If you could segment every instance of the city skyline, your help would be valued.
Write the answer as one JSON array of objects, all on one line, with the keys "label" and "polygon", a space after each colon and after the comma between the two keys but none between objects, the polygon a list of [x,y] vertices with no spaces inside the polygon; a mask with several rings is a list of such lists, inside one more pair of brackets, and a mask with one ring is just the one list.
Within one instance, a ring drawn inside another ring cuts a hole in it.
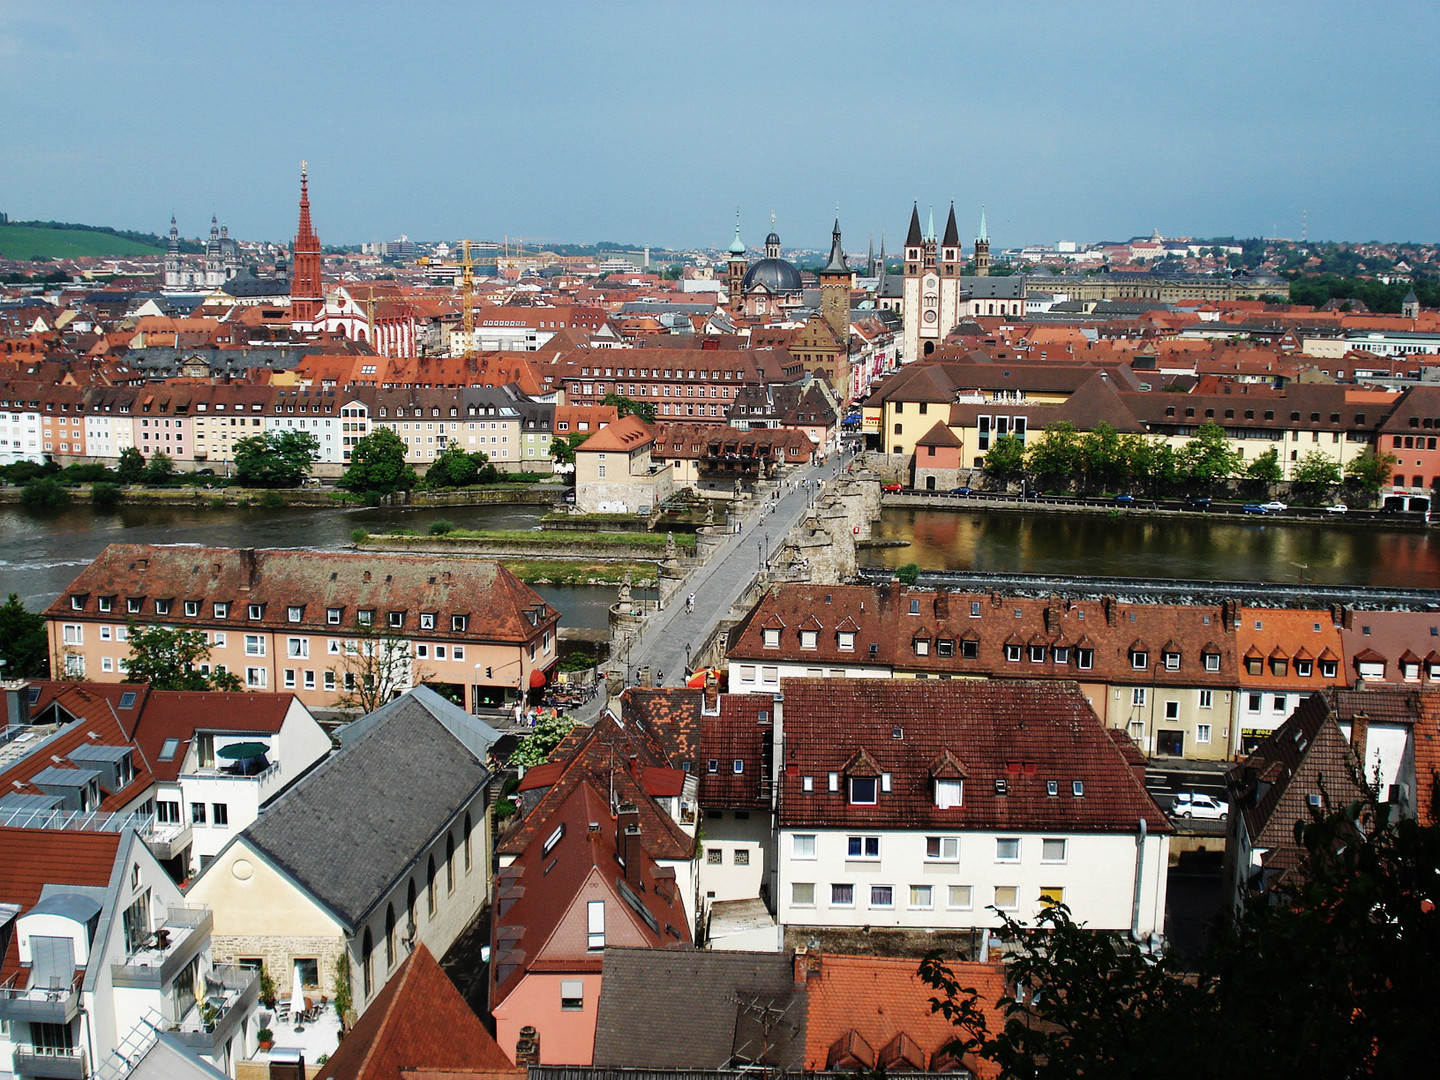
[{"label": "city skyline", "polygon": [[236,238],[287,242],[294,235],[300,159],[309,159],[315,227],[324,243],[469,237],[722,248],[732,239],[738,209],[743,240],[754,250],[774,223],[786,247],[824,250],[837,211],[849,251],[862,251],[871,237],[898,253],[913,201],[942,223],[952,198],[967,247],[985,207],[996,249],[1065,239],[1091,242],[1140,234],[1274,236],[1322,240],[1434,242],[1440,233],[1429,177],[1440,164],[1440,143],[1426,110],[1440,87],[1430,56],[1440,41],[1440,20],[1429,5],[1209,4],[1191,10],[1119,2],[1085,9],[1045,2],[1002,11],[968,5],[733,4],[710,11],[656,4],[420,8],[418,14],[378,5],[311,5],[312,32],[293,26],[294,8],[270,3],[215,8],[159,3],[125,11],[98,4],[0,9],[0,209],[15,219],[67,220],[164,233],[174,212],[185,235],[204,235],[214,213]]}]

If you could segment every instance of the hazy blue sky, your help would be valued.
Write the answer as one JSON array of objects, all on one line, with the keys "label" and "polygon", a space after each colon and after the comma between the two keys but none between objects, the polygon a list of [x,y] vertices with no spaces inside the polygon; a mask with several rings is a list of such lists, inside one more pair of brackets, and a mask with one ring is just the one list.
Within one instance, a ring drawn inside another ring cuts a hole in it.
[{"label": "hazy blue sky", "polygon": [[410,2],[0,3],[0,209],[19,219],[61,219],[164,232],[173,210],[187,236],[205,231],[213,211],[241,238],[287,240],[294,234],[299,160],[309,159],[315,224],[324,242],[471,237],[725,246],[739,208],[744,240],[758,246],[774,213],[786,246],[825,247],[837,204],[850,251],[883,231],[893,252],[902,240],[912,199],[942,215],[953,198],[967,243],[985,203],[994,245],[1126,237],[1158,228],[1166,235],[1298,235],[1307,209],[1311,239],[1440,240],[1440,3],[1168,3],[637,2],[444,4]]}]

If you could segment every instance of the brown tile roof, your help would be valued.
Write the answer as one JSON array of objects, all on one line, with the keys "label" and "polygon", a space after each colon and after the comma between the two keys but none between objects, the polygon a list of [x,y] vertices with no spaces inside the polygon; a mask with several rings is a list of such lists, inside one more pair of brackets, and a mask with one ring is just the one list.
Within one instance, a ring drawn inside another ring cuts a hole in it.
[{"label": "brown tile roof", "polygon": [[585,452],[615,452],[628,453],[653,443],[657,429],[647,424],[637,416],[631,415],[615,421],[587,439],[581,448]]},{"label": "brown tile roof", "polygon": [[[860,826],[888,828],[1061,829],[1074,832],[1130,831],[1141,817],[1153,833],[1172,829],[1075,684],[1059,681],[890,680],[782,679],[784,760],[780,781],[779,822],[786,828]],[[861,752],[880,771],[891,775],[891,791],[881,790],[873,806],[849,803],[845,767]],[[965,770],[963,805],[943,810],[935,806],[931,771],[948,752]],[[829,773],[840,773],[838,790],[829,791]],[[1049,781],[1056,781],[1056,795],[1047,794]],[[805,777],[811,778],[812,791],[803,790]]]},{"label": "brown tile roof", "polygon": [[[0,827],[0,902],[20,905],[22,913],[37,904],[45,884],[56,884],[103,887],[108,885],[118,854],[122,833]],[[18,939],[11,935],[0,971],[0,979],[7,979],[19,969]]]},{"label": "brown tile roof", "polygon": [[[525,642],[536,636],[544,622],[558,621],[558,613],[498,562],[475,559],[449,559],[439,568],[433,558],[406,555],[155,545],[116,544],[108,545],[47,610],[47,618],[100,617],[98,599],[113,596],[115,612],[125,611],[125,598],[171,599],[172,610],[164,619],[168,625],[240,630],[246,627],[334,634],[342,627],[355,631],[357,609],[374,609],[376,626],[383,632],[388,611],[406,612],[406,633],[412,633],[422,611],[437,614],[435,634],[464,641]],[[289,623],[287,609],[291,604],[304,606],[301,622]],[[467,616],[467,630],[452,632],[450,620],[453,615]],[[183,615],[185,599],[201,601],[197,616]],[[342,624],[328,624],[327,608],[342,608]],[[212,605],[218,601],[230,604],[227,617],[216,619]],[[256,604],[265,605],[262,619],[248,619],[247,607]],[[86,597],[82,610],[72,608],[72,596]],[[527,614],[543,608],[544,613],[535,624]],[[145,618],[154,618],[152,603],[143,605]]]},{"label": "brown tile roof", "polygon": [[417,1070],[472,1069],[519,1073],[437,963],[425,944],[419,942],[321,1069],[317,1080],[410,1080]]}]

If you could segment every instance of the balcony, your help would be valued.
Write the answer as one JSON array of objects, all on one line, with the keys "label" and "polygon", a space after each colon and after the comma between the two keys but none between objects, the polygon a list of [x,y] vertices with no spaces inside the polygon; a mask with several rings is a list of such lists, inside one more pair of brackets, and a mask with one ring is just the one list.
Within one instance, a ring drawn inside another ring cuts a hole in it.
[{"label": "balcony", "polygon": [[216,965],[205,978],[206,998],[189,1011],[170,1031],[182,1044],[212,1058],[238,1030],[243,1020],[254,1008],[258,1000],[259,972],[255,969],[231,965]]},{"label": "balcony", "polygon": [[179,857],[191,846],[193,835],[191,824],[177,824],[156,822],[146,839],[151,852],[158,860],[165,861]]},{"label": "balcony", "polygon": [[13,1056],[13,1068],[17,1075],[27,1077],[59,1078],[59,1080],[83,1080],[88,1075],[86,1057],[83,1049],[62,1049],[42,1047],[22,1043],[15,1045]]},{"label": "balcony", "polygon": [[73,983],[67,987],[46,988],[26,986],[31,974],[30,969],[23,969],[0,986],[0,1020],[58,1024],[68,1024],[78,1013],[80,996],[78,986]]},{"label": "balcony", "polygon": [[146,939],[146,943],[130,951],[125,960],[111,965],[112,983],[118,988],[163,989],[171,984],[209,940],[213,924],[213,916],[208,908],[188,907],[170,907],[163,924]]}]

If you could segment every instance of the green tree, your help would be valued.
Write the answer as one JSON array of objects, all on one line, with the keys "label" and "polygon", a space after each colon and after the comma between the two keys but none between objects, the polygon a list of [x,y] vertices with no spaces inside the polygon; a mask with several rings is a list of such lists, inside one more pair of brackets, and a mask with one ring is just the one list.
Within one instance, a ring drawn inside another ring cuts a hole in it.
[{"label": "green tree", "polygon": [[575,450],[590,436],[588,432],[570,433],[565,436],[557,435],[553,437],[549,452],[552,458],[558,463],[566,465],[573,465],[575,461]]},{"label": "green tree", "polygon": [[1024,475],[1025,461],[1025,447],[1023,441],[1017,436],[1012,434],[996,438],[984,457],[984,472],[990,477],[1003,483],[1019,478]]},{"label": "green tree", "polygon": [[162,451],[157,450],[151,457],[145,467],[144,474],[144,479],[147,484],[163,484],[169,481],[175,472],[173,460]]},{"label": "green tree", "polygon": [[426,677],[413,662],[410,642],[404,637],[370,625],[360,625],[353,631],[355,637],[343,643],[338,675],[340,688],[337,705],[367,715],[410,687],[423,682]]},{"label": "green tree", "polygon": [[540,720],[509,760],[508,764],[528,768],[544,763],[554,750],[576,725],[576,721],[563,713]]},{"label": "green tree", "polygon": [[5,661],[0,676],[7,678],[32,677],[44,678],[49,675],[48,644],[44,619],[40,614],[27,611],[16,593],[10,593],[5,603],[0,606],[0,660]]},{"label": "green tree", "polygon": [[36,508],[52,508],[68,505],[71,500],[70,492],[57,480],[50,476],[43,476],[29,482],[22,488],[21,497],[23,505]]},{"label": "green tree", "polygon": [[1321,497],[1342,482],[1342,472],[1338,461],[1319,449],[1314,447],[1299,458],[1292,472],[1292,478],[1298,494],[1303,501],[1313,501]]},{"label": "green tree", "polygon": [[1270,483],[1279,482],[1283,477],[1283,471],[1279,461],[1279,449],[1273,446],[1248,463],[1245,469],[1245,478],[1249,480]]},{"label": "green tree", "polygon": [[210,658],[211,648],[204,631],[129,623],[127,631],[130,652],[126,677],[128,681],[149,683],[157,690],[239,690],[243,687],[235,674],[216,668],[206,672],[200,669]]},{"label": "green tree", "polygon": [[1206,421],[1183,447],[1178,456],[1178,463],[1183,480],[1203,490],[1234,475],[1240,468],[1240,457],[1230,444],[1223,427],[1212,421]]},{"label": "green tree", "polygon": [[994,1032],[977,997],[933,954],[923,963],[920,977],[938,992],[931,1005],[957,1025],[957,1045],[999,1065],[1002,1077],[1050,1078],[1157,1076],[1172,1080],[1209,1079],[1233,1071],[1238,1061],[1259,1076],[1285,1078],[1402,1078],[1440,1074],[1440,1040],[1434,1039],[1434,973],[1440,955],[1440,827],[1402,818],[1372,790],[1354,804],[1295,823],[1295,835],[1304,853],[1300,867],[1281,880],[1274,895],[1251,900],[1208,953],[1185,964],[1172,953],[1155,958],[1123,934],[1087,930],[1061,905],[1045,911],[1031,929],[1003,915],[1001,936],[1015,948],[1007,961],[1007,995],[996,1003],[1005,1020]]},{"label": "green tree", "polygon": [[1080,446],[1082,465],[1086,479],[1086,487],[1092,490],[1108,490],[1124,483],[1132,476],[1131,445],[1112,425],[1102,422],[1081,437]]},{"label": "green tree", "polygon": [[119,457],[116,472],[119,482],[123,484],[132,484],[139,483],[144,475],[146,463],[144,457],[138,449],[133,446],[129,446],[122,451]]},{"label": "green tree", "polygon": [[1079,434],[1069,421],[1058,421],[1047,425],[1029,447],[1026,457],[1027,467],[1040,486],[1048,488],[1067,487],[1081,477],[1082,465]]},{"label": "green tree", "polygon": [[366,496],[381,496],[412,489],[417,483],[416,471],[405,461],[406,447],[401,438],[388,428],[382,427],[359,440],[353,449],[350,467],[338,482],[340,487]]},{"label": "green tree", "polygon": [[1388,482],[1399,458],[1388,452],[1377,453],[1373,447],[1368,447],[1363,453],[1352,460],[1345,468],[1345,479],[1357,489],[1373,496]]},{"label": "green tree", "polygon": [[319,456],[319,441],[311,432],[286,429],[236,440],[233,447],[236,477],[243,486],[266,488],[292,488],[300,485]]},{"label": "green tree", "polygon": [[604,397],[601,404],[616,407],[620,418],[632,415],[637,416],[648,424],[654,424],[656,417],[656,404],[649,402],[636,400],[610,391]]},{"label": "green tree", "polygon": [[466,452],[453,439],[426,471],[425,486],[429,488],[459,487],[472,485],[494,483],[499,477],[499,473],[484,451]]}]

